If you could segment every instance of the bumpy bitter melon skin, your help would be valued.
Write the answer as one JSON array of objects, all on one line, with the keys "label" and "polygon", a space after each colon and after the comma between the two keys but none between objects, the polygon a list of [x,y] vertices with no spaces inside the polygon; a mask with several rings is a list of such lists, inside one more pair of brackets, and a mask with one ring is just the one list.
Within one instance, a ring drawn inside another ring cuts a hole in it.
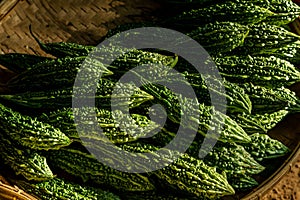
[{"label": "bumpy bitter melon skin", "polygon": [[[77,88],[75,91],[73,87],[60,88],[43,91],[28,92],[13,94],[4,95],[0,95],[0,98],[9,101],[9,102],[23,106],[23,107],[41,109],[49,109],[53,110],[62,108],[67,107],[72,107],[72,98],[76,96],[77,99],[82,99],[87,101],[93,99],[94,97],[95,101],[96,107],[103,108],[108,108],[112,107],[111,100],[112,99],[116,100],[113,102],[118,102],[120,107],[126,105],[130,107],[138,106],[142,103],[149,100],[153,99],[153,97],[144,91],[140,89],[133,84],[127,83],[119,83],[117,86],[115,82],[105,79],[101,79],[98,84],[97,91],[96,93],[93,93],[93,89],[87,85],[82,86],[81,88]],[[112,95],[115,90],[123,92],[118,95]],[[92,96],[87,96],[82,94],[89,94]],[[130,91],[134,91],[133,95]],[[120,101],[116,101],[117,98]]]},{"label": "bumpy bitter melon skin", "polygon": [[249,136],[251,137],[253,142],[251,144],[247,144],[246,143],[245,148],[256,160],[261,161],[268,159],[276,158],[287,155],[290,151],[290,149],[282,143],[280,141],[273,139],[269,136],[266,134],[262,134],[256,133]]},{"label": "bumpy bitter melon skin", "polygon": [[2,129],[6,136],[17,143],[21,145],[32,149],[41,150],[58,149],[62,147],[67,146],[71,143],[71,140],[63,133],[58,129],[46,123],[41,122],[36,119],[32,118],[33,117],[23,115],[1,104],[0,105],[0,129]]},{"label": "bumpy bitter melon skin", "polygon": [[[104,185],[116,189],[120,191],[150,191],[156,189],[152,183],[148,178],[148,177],[142,174],[121,172],[106,165],[99,162],[92,154],[82,152],[78,150],[72,149],[60,149],[62,150],[48,152],[46,157],[52,162],[54,166],[60,168],[70,174],[80,178],[84,181],[88,181],[89,180],[96,184]],[[113,160],[112,161],[117,165],[119,161],[118,157],[110,156]]]},{"label": "bumpy bitter melon skin", "polygon": [[[163,2],[168,6],[172,6],[170,7],[176,6],[178,10],[179,9],[183,9],[186,10],[194,8],[199,8],[204,7],[209,5],[213,5],[226,2],[228,0],[164,0]],[[264,8],[269,8],[270,4],[271,3],[267,0],[261,0],[263,1],[257,0],[249,0],[256,5],[260,6]],[[231,0],[231,2],[240,3],[240,4],[245,3],[245,0]]]},{"label": "bumpy bitter melon skin", "polygon": [[231,22],[216,22],[210,23],[202,27],[201,26],[187,34],[187,35],[195,40],[201,44],[210,54],[210,55],[214,55],[222,53],[231,51],[237,47],[243,44],[245,38],[248,34],[249,30],[248,26],[244,26],[237,23]]},{"label": "bumpy bitter melon skin", "polygon": [[231,82],[241,83],[250,82],[256,85],[259,85],[271,88],[275,88],[283,86],[288,86],[300,81],[300,70],[296,69],[294,65],[289,62],[273,56],[267,57],[255,56],[233,56],[217,57],[213,59],[220,73],[223,77]]},{"label": "bumpy bitter melon skin", "polygon": [[251,84],[253,83],[244,83],[246,84],[241,84],[239,85],[243,88],[250,98],[252,102],[252,114],[260,114],[276,112],[282,110],[287,110],[291,112],[299,112],[299,99],[296,95],[296,93],[289,89],[285,87],[270,88],[262,86]]},{"label": "bumpy bitter melon skin", "polygon": [[204,162],[210,166],[217,166],[218,170],[226,172],[226,174],[230,179],[230,175],[243,174],[251,175],[256,174],[258,174],[264,170],[265,168],[256,161],[251,155],[251,154],[246,151],[242,145],[240,145],[232,143],[218,143],[208,155],[204,158]]},{"label": "bumpy bitter melon skin", "polygon": [[108,76],[113,74],[110,70],[105,67],[102,63],[96,60],[91,59],[87,57],[74,57],[76,58],[69,57],[65,57],[67,58],[56,59],[39,63],[31,67],[31,69],[27,70],[11,79],[7,84],[7,87],[11,90],[15,92],[39,91],[45,88],[52,89],[60,88],[65,87],[73,87],[76,77],[82,66],[88,66],[89,70],[89,73],[93,74],[93,75],[102,73],[102,76]]},{"label": "bumpy bitter melon skin", "polygon": [[[167,88],[152,84],[148,84],[143,86],[143,90],[154,96],[154,103],[159,103],[165,107],[167,114],[169,119],[176,124],[181,124],[185,128],[192,128],[189,124],[185,124],[181,122],[181,117],[182,113],[189,113],[191,117],[190,120],[199,124],[199,128],[196,131],[205,137],[208,130],[215,130],[216,134],[220,134],[219,140],[226,141],[233,141],[238,143],[251,142],[250,138],[240,126],[228,116],[216,110],[211,106],[207,106],[203,104],[198,104],[197,100],[184,97],[180,95],[177,96],[176,94]],[[190,106],[184,106],[181,108],[177,97],[182,98],[182,102],[186,102],[186,105],[192,105]],[[193,114],[197,114],[199,117],[199,119],[194,119]],[[195,106],[196,104],[198,109],[192,110]]]},{"label": "bumpy bitter melon skin", "polygon": [[[212,76],[211,77],[207,76],[204,78],[199,74],[192,72],[184,71],[191,66],[183,64],[181,66],[177,65],[176,70],[183,71],[182,73],[185,79],[187,84],[192,86],[199,102],[211,107],[211,96],[210,92],[214,92],[214,98],[221,96],[227,101],[225,103],[222,99],[218,101],[215,98],[214,101],[220,107],[224,108],[229,113],[251,113],[252,108],[252,104],[249,97],[245,92],[243,88],[234,83],[225,80],[221,80],[221,81],[217,79]],[[223,86],[225,90],[225,93],[221,92]],[[228,105],[223,105],[226,104]]]},{"label": "bumpy bitter melon skin", "polygon": [[[59,42],[57,43],[42,43],[32,34],[35,39],[43,50],[48,53],[59,58],[72,57],[76,57],[89,56],[89,55],[98,61],[106,63],[108,68],[110,63],[110,67],[117,69],[116,71],[121,71],[123,72],[142,64],[156,63],[156,64],[160,63],[169,66],[174,66],[177,62],[178,56],[167,56],[156,53],[135,49],[128,49],[117,47],[93,46],[85,45],[81,45],[74,43]],[[111,59],[116,55],[120,55],[120,57],[116,59]],[[125,50],[129,53],[124,54]]]},{"label": "bumpy bitter melon skin", "polygon": [[118,196],[110,192],[102,190],[103,189],[96,188],[89,186],[85,186],[59,178],[54,178],[47,181],[36,183],[31,183],[20,180],[16,180],[15,183],[16,185],[27,192],[39,197],[43,200],[50,200],[48,199],[55,200],[65,199],[74,200],[80,200],[84,199],[89,200],[97,200],[101,199],[106,200],[121,200]]},{"label": "bumpy bitter melon skin", "polygon": [[246,191],[255,187],[259,185],[259,183],[252,177],[248,175],[237,175],[239,176],[234,176],[230,177],[230,178],[229,182],[236,191]]},{"label": "bumpy bitter melon skin", "polygon": [[259,24],[249,25],[250,30],[247,36],[244,40],[244,41],[243,45],[239,48],[237,48],[235,54],[241,54],[238,52],[240,52],[247,54],[258,53],[263,53],[266,51],[277,50],[275,49],[281,48],[291,43],[298,41],[300,38],[300,36],[294,33],[289,31],[282,27],[276,25],[272,25],[267,23],[261,23]]},{"label": "bumpy bitter melon skin", "polygon": [[279,25],[277,26],[288,24],[294,21],[300,14],[300,9],[298,5],[291,0],[270,0],[270,5],[267,9],[276,14],[273,15],[268,17],[264,20],[261,22],[264,22],[268,24],[270,24]]},{"label": "bumpy bitter melon skin", "polygon": [[54,176],[49,166],[48,166],[46,158],[35,151],[30,149],[26,149],[16,144],[12,141],[7,138],[6,139],[4,134],[1,129],[0,134],[1,156],[5,164],[9,165],[14,171],[16,175],[22,175],[26,179],[30,181],[43,181],[48,180],[53,178]]},{"label": "bumpy bitter melon skin", "polygon": [[293,42],[295,43],[290,43],[283,47],[278,49],[267,51],[261,52],[263,53],[255,52],[252,54],[254,55],[270,56],[272,55],[281,59],[286,60],[295,65],[299,65],[300,63],[300,44],[297,42]]},{"label": "bumpy bitter melon skin", "polygon": [[266,133],[276,126],[276,125],[286,117],[289,112],[288,110],[281,110],[270,113],[258,114],[248,114],[244,113],[235,115],[236,116],[231,115],[232,118],[250,135],[254,133]]},{"label": "bumpy bitter melon skin", "polygon": [[[194,158],[186,154],[180,154],[177,160],[176,160],[171,164],[161,169],[151,172],[161,180],[162,180],[169,184],[174,186],[182,191],[187,192],[195,196],[213,199],[215,198],[235,194],[234,190],[228,183],[225,176],[221,174],[217,173],[216,169],[205,164],[202,160]],[[121,148],[128,151],[139,153],[151,153],[156,156],[157,147],[151,144],[141,143],[135,142],[137,143],[130,143],[122,145],[121,144]],[[171,159],[167,156],[178,153],[171,150],[165,149],[166,153],[162,156],[157,155],[157,161],[160,161],[160,159]]]},{"label": "bumpy bitter melon skin", "polygon": [[227,2],[212,5],[210,6],[204,7],[197,9],[193,9],[189,11],[186,11],[166,22],[170,24],[169,26],[174,27],[180,30],[185,30],[197,27],[197,26],[217,21],[224,22],[224,21],[235,22],[246,25],[249,24],[257,23],[263,20],[269,16],[272,16],[274,13],[265,8],[258,6],[251,1],[247,1],[243,3],[234,2],[230,1],[225,1]]},{"label": "bumpy bitter melon skin", "polygon": [[[145,116],[137,114],[133,114],[129,116],[125,115],[122,111],[119,110],[112,113],[110,110],[102,109],[95,109],[95,115],[97,119],[98,124],[101,128],[106,137],[112,142],[116,144],[125,143],[135,141],[139,138],[147,135],[148,132],[154,131],[160,126],[154,122],[150,120]],[[38,118],[42,121],[50,124],[58,128],[63,131],[66,135],[74,140],[80,140],[80,138],[87,138],[97,140],[99,136],[97,132],[80,132],[80,136],[78,133],[76,128],[77,125],[74,119],[74,109],[76,113],[77,112],[75,108],[64,108],[50,113],[48,114],[44,113]],[[81,121],[82,124],[89,124],[93,122],[88,118],[93,116],[87,116],[85,120]],[[117,114],[118,116],[118,122],[114,121]]]}]

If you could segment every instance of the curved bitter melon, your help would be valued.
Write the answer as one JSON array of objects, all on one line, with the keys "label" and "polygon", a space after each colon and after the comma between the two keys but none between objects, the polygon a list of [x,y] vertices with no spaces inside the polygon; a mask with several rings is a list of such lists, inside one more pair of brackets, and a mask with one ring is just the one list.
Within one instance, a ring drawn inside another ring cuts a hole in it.
[{"label": "curved bitter melon", "polygon": [[58,149],[64,146],[68,146],[72,141],[63,133],[61,131],[46,123],[43,123],[29,116],[23,115],[1,104],[0,105],[0,127],[3,131],[7,137],[11,138],[14,141],[26,147],[33,149],[41,150]]},{"label": "curved bitter melon", "polygon": [[[8,101],[15,104],[30,108],[43,109],[49,109],[53,110],[58,109],[65,107],[72,107],[72,99],[76,93],[76,99],[88,101],[95,98],[96,107],[103,108],[109,108],[112,106],[111,99],[114,99],[114,102],[118,103],[119,106],[125,106],[134,107],[138,106],[144,102],[153,99],[153,97],[133,84],[129,83],[119,83],[117,86],[115,82],[105,79],[101,79],[98,85],[96,94],[93,93],[93,89],[87,85],[85,85],[79,88],[76,88],[76,90],[72,87],[53,89],[44,91],[28,92],[20,93],[9,95],[0,95],[0,98]],[[121,94],[116,95],[112,95],[114,91],[116,91]],[[87,96],[82,94],[91,94],[91,96]],[[134,91],[132,95],[132,91]]]},{"label": "curved bitter melon", "polygon": [[[196,99],[187,98],[176,94],[166,87],[161,86],[152,84],[146,84],[148,85],[143,85],[143,89],[154,96],[155,98],[154,102],[160,104],[165,107],[167,114],[168,118],[173,122],[177,124],[181,124],[185,128],[192,128],[190,124],[186,124],[181,122],[182,113],[189,113],[190,121],[195,122],[200,125],[196,131],[205,137],[208,130],[215,130],[214,134],[208,136],[214,138],[216,134],[220,136],[219,140],[226,141],[231,141],[239,143],[250,142],[251,140],[245,132],[236,122],[226,115],[216,110],[211,106],[207,106],[203,104],[199,104]],[[178,101],[179,99],[186,104],[181,107]],[[195,119],[194,116],[197,116],[198,114],[199,118]],[[197,108],[194,108],[196,104]]]},{"label": "curved bitter melon", "polygon": [[7,83],[7,87],[9,87],[12,91],[17,92],[34,91],[43,89],[47,88],[49,89],[53,88],[72,87],[74,84],[76,77],[82,66],[88,66],[88,73],[94,76],[101,73],[103,77],[104,76],[108,76],[114,74],[108,69],[100,62],[87,57],[68,57],[64,58],[56,59],[52,60],[48,60],[44,62],[41,62],[35,65],[30,69],[14,77]]},{"label": "curved bitter melon", "polygon": [[289,31],[282,27],[265,23],[262,23],[258,24],[249,25],[250,30],[241,47],[236,49],[238,51],[235,53],[239,54],[239,52],[243,52],[248,54],[255,53],[259,52],[262,53],[266,51],[275,50],[279,48],[281,48],[291,43],[298,41],[300,38],[300,36],[294,33]]},{"label": "curved bitter melon", "polygon": [[255,85],[251,83],[243,83],[245,84],[240,84],[240,87],[244,88],[245,92],[249,95],[251,102],[252,100],[252,114],[259,114],[270,113],[282,110],[287,110],[291,112],[299,112],[300,106],[300,102],[295,92],[285,87],[271,88]]},{"label": "curved bitter melon", "polygon": [[251,82],[256,85],[260,85],[265,86],[270,88],[274,88],[284,86],[288,86],[300,81],[300,72],[294,65],[287,61],[277,58],[273,56],[268,57],[254,56],[253,57],[249,55],[250,56],[233,56],[217,57],[213,59],[221,75],[226,79],[232,82],[241,83]]},{"label": "curved bitter melon", "polygon": [[266,133],[276,126],[276,125],[286,117],[289,112],[288,110],[280,110],[271,113],[257,114],[248,114],[244,113],[235,115],[231,115],[231,116],[248,134],[259,133]]},{"label": "curved bitter melon", "polygon": [[195,28],[200,25],[217,21],[226,21],[235,22],[246,25],[249,24],[257,23],[265,19],[269,16],[275,15],[274,13],[265,8],[259,6],[254,2],[250,1],[246,1],[242,3],[240,2],[227,1],[225,2],[212,5],[205,7],[184,12],[181,14],[175,17],[170,20],[166,20],[166,26],[177,28],[181,30],[186,30],[191,28]]},{"label": "curved bitter melon", "polygon": [[214,55],[222,53],[231,51],[243,43],[246,36],[248,35],[249,29],[247,26],[241,25],[237,23],[231,22],[214,22],[206,25],[202,27],[201,26],[194,30],[188,33],[187,35],[192,38],[198,42],[212,55]]},{"label": "curved bitter melon", "polygon": [[[97,121],[103,132],[108,139],[114,143],[122,143],[131,142],[137,140],[138,138],[146,136],[150,132],[154,131],[160,126],[154,122],[150,120],[145,116],[137,114],[133,114],[129,116],[129,117],[120,111],[116,111],[112,112],[110,110],[100,109],[95,109],[95,113],[97,118]],[[43,113],[39,118],[42,121],[50,124],[58,128],[64,132],[67,136],[74,140],[81,140],[79,138],[100,139],[98,133],[90,132],[81,132],[79,136],[75,126],[79,125],[75,123],[74,116],[74,108],[65,108],[60,110],[55,111],[48,114]],[[82,124],[87,123],[91,123],[89,117],[87,121],[83,120],[81,122]],[[118,124],[116,121],[114,116],[118,115]],[[92,117],[94,116],[87,116]]]},{"label": "curved bitter melon", "polygon": [[[47,158],[52,162],[54,166],[59,168],[65,171],[70,174],[80,178],[84,181],[90,180],[94,183],[114,188],[120,191],[148,191],[156,189],[152,182],[148,178],[148,177],[142,174],[132,173],[128,173],[119,171],[99,162],[93,155],[86,153],[73,149],[68,149],[64,148],[57,151],[48,151]],[[111,156],[111,161],[116,163],[116,166],[120,162],[118,157]]]},{"label": "curved bitter melon", "polygon": [[21,175],[28,180],[41,181],[52,179],[54,176],[49,166],[48,166],[46,158],[38,153],[30,149],[25,149],[19,146],[5,137],[5,134],[0,129],[0,139],[1,153],[1,157],[4,161],[4,163],[10,166],[14,171],[16,175]]},{"label": "curved bitter melon", "polygon": [[[182,154],[173,163],[161,169],[155,171],[151,173],[158,177],[162,181],[175,187],[185,192],[187,192],[195,196],[212,199],[228,195],[231,195],[235,193],[234,189],[227,183],[226,177],[222,174],[217,173],[216,169],[205,164],[202,160],[194,158],[186,154]],[[175,151],[164,149],[166,157],[162,156],[156,155],[156,151],[160,149],[153,145],[144,143],[129,143],[127,144],[121,145],[121,148],[128,151],[139,153],[152,153],[156,158],[157,156],[157,161],[161,161],[161,159],[169,159],[167,155],[177,154]],[[147,155],[142,154],[143,158]]]},{"label": "curved bitter melon", "polygon": [[15,180],[15,184],[27,192],[35,195],[44,200],[50,200],[48,199],[55,200],[65,199],[72,200],[83,200],[81,199],[90,200],[121,200],[118,196],[110,192],[102,190],[102,189],[89,186],[83,186],[77,183],[71,182],[64,179],[58,178],[53,178],[53,179],[46,181],[38,183],[31,183],[20,180]]},{"label": "curved bitter melon", "polygon": [[269,136],[265,134],[263,134],[255,133],[250,136],[253,142],[251,144],[247,144],[246,143],[245,148],[256,160],[261,161],[268,159],[276,158],[287,155],[290,151],[290,149],[281,142],[277,140],[273,139]]}]

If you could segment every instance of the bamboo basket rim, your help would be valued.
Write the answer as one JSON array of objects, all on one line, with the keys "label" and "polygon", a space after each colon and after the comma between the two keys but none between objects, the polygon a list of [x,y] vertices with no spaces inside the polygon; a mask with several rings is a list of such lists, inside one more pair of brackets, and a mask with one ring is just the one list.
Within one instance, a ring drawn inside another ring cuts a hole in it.
[{"label": "bamboo basket rim", "polygon": [[[300,155],[300,140],[296,147],[295,147],[290,155],[280,167],[267,179],[263,182],[251,192],[247,194],[240,199],[245,200],[250,200],[259,199],[265,194],[277,183],[282,179],[282,177],[290,171],[291,167],[297,160]],[[11,186],[0,174],[0,198],[1,196],[1,192],[8,197],[12,197],[9,199],[32,200],[36,200],[35,197],[28,194],[24,191],[15,186]],[[20,2],[23,2],[23,0],[4,0],[0,2],[0,25],[3,20],[7,18],[9,15]],[[29,4],[33,5],[35,3],[31,0],[27,0]],[[60,37],[60,39],[65,39],[64,37]]]},{"label": "bamboo basket rim", "polygon": [[0,197],[5,199],[22,200],[38,200],[38,199],[31,195],[30,195],[21,189],[16,186],[12,186],[6,181],[4,177],[0,175]]}]

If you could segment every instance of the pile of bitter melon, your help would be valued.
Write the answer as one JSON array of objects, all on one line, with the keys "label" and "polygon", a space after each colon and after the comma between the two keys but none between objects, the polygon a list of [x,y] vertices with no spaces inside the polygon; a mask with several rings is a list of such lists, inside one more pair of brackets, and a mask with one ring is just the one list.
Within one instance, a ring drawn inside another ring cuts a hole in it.
[{"label": "pile of bitter melon", "polygon": [[[243,191],[249,191],[259,184],[258,176],[266,171],[275,158],[286,156],[290,151],[284,144],[268,136],[268,132],[289,114],[300,111],[299,98],[288,87],[300,81],[300,72],[297,67],[300,63],[300,37],[289,30],[288,24],[300,15],[300,7],[289,0],[234,0],[230,1],[194,0],[165,0],[166,7],[180,7],[178,14],[158,21],[123,25],[108,32],[107,38],[128,29],[145,26],[155,26],[171,28],[183,32],[198,42],[208,51],[222,76],[222,80],[213,76],[209,77],[209,88],[206,80],[185,60],[179,56],[161,51],[130,49],[126,49],[115,46],[99,48],[71,43],[42,43],[33,35],[43,51],[53,56],[46,57],[17,53],[0,55],[0,64],[18,74],[0,87],[5,87],[7,92],[0,94],[0,132],[1,162],[16,175],[8,177],[15,184],[29,193],[41,199],[217,199]],[[75,115],[79,108],[75,108],[71,98],[80,96],[84,100],[95,100],[96,126],[101,127],[106,138],[121,150],[136,153],[137,159],[129,160],[131,166],[143,167],[139,159],[149,159],[148,165],[153,166],[170,161],[173,155],[178,155],[175,160],[163,168],[149,172],[141,173],[123,172],[98,161],[86,148],[92,149],[93,153],[106,152],[110,163],[117,167],[122,164],[119,158],[109,151],[109,146],[103,138],[92,129],[78,133],[77,127],[93,124],[92,117],[87,109],[81,120],[76,120]],[[197,98],[189,98],[177,93],[166,87],[140,79],[143,85],[139,87],[131,83],[117,83],[120,77],[129,70],[144,64],[165,65],[167,69],[154,68],[146,71],[168,74],[169,79],[163,81],[178,82],[192,86]],[[180,125],[187,132],[194,131],[198,134],[184,154],[174,149],[165,148],[163,158],[157,151],[175,139]],[[84,63],[90,65],[89,73],[93,75],[101,72],[102,76],[97,85],[97,90],[94,94],[88,86],[75,90],[74,81]],[[217,142],[204,158],[199,159],[201,145],[206,138],[208,131],[215,131],[219,136]],[[167,119],[163,125],[153,120],[151,116],[163,114],[152,109],[158,104],[163,105]],[[211,93],[226,100],[226,106],[220,101],[218,108],[226,109],[226,115],[212,105]],[[183,113],[194,114],[187,120],[198,124],[196,128],[188,123],[182,124]],[[112,111],[112,101],[120,108],[128,108],[130,114],[126,116],[123,109]],[[184,81],[178,79],[168,69],[174,69],[181,73]],[[91,51],[96,52],[97,57],[87,57]],[[122,94],[114,95],[113,92],[116,87]],[[112,59],[109,65],[102,62]],[[145,137],[154,130],[152,137]],[[115,54],[122,56],[113,60]],[[182,107],[180,102],[185,102],[186,107]]]}]

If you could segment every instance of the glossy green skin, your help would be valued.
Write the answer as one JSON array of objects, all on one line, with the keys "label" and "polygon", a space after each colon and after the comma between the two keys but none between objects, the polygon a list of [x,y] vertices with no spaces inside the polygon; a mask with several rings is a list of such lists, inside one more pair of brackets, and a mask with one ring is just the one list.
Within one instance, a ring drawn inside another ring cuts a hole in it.
[{"label": "glossy green skin", "polygon": [[241,25],[237,23],[231,22],[213,22],[215,23],[210,23],[200,27],[194,30],[187,34],[188,36],[192,38],[198,42],[208,51],[210,55],[216,55],[222,53],[231,51],[237,47],[243,44],[244,40],[249,32],[249,27]]},{"label": "glossy green skin", "polygon": [[[232,113],[251,113],[252,108],[252,104],[249,97],[245,92],[243,88],[240,87],[236,84],[225,80],[222,82],[213,77],[205,77],[205,80],[200,74],[194,73],[190,73],[186,71],[182,73],[188,84],[192,86],[198,98],[199,103],[203,103],[208,106],[211,106],[211,100],[210,91],[214,92],[214,96],[219,96],[225,98],[228,102],[225,108],[221,100],[217,105],[224,108],[227,112]],[[185,70],[188,66],[183,65],[181,66],[177,65],[177,69],[180,71]],[[223,86],[226,93],[220,92]],[[219,102],[216,99],[215,102]],[[209,87],[208,84],[206,84],[209,83]]]},{"label": "glossy green skin", "polygon": [[[258,184],[251,176],[260,172],[265,168],[259,164],[254,159],[241,145],[235,144],[225,144],[221,142],[218,142],[213,149],[213,151],[209,153],[207,157],[204,157],[204,162],[212,167],[216,167],[218,172],[225,172],[230,185],[239,190],[248,189],[258,185]],[[173,131],[169,131],[164,129],[153,137],[154,143],[159,146],[164,146],[170,143],[170,141],[177,135]],[[202,148],[203,138],[199,139],[197,138],[190,147],[187,151],[188,154],[196,158],[198,158],[200,147]],[[246,145],[248,146],[252,144],[250,143]]]},{"label": "glossy green skin", "polygon": [[[169,6],[175,6],[182,7],[179,9],[189,8],[202,7],[204,6],[217,4],[226,2],[226,0],[166,0],[162,1],[164,2]],[[260,1],[258,0],[250,0],[250,2],[255,4],[264,8],[269,8],[270,4],[271,3],[267,0]],[[245,0],[231,0],[232,2],[241,3],[245,3]]]},{"label": "glossy green skin", "polygon": [[6,53],[8,54],[4,54],[0,55],[0,64],[4,66],[8,69],[16,73],[20,73],[27,70],[31,69],[32,66],[36,64],[41,62],[45,62],[46,61],[51,60],[51,58],[34,55],[29,54],[15,53]]},{"label": "glossy green skin", "polygon": [[288,86],[300,81],[300,71],[292,64],[287,61],[271,56],[270,57],[250,56],[227,56],[223,57],[217,57],[213,59],[221,75],[227,80],[231,82],[240,83],[244,83],[251,82],[256,85],[259,85],[271,88],[275,88],[283,86]]},{"label": "glossy green skin", "polygon": [[0,155],[3,160],[5,164],[9,165],[14,171],[16,175],[22,175],[26,179],[30,181],[43,181],[54,178],[54,176],[51,170],[48,165],[45,157],[34,151],[30,149],[24,149],[5,137],[5,135],[1,129],[0,134],[0,145],[2,150]]},{"label": "glossy green skin", "polygon": [[58,149],[64,146],[68,146],[71,142],[69,138],[63,133],[58,129],[46,123],[42,123],[36,119],[21,114],[1,104],[0,105],[0,129],[2,129],[6,136],[17,143],[21,145],[32,149],[41,150]]},{"label": "glossy green skin", "polygon": [[[112,112],[108,110],[102,109],[96,109],[95,113],[97,118],[98,123],[106,137],[112,142],[117,144],[135,141],[139,138],[144,136],[151,131],[153,131],[159,127],[159,125],[150,120],[145,116],[134,114],[128,117],[121,112],[123,111],[117,111],[112,114]],[[79,136],[76,127],[79,125],[74,122],[73,108],[64,108],[47,114],[44,114],[38,118],[42,121],[50,124],[58,128],[63,131],[66,135],[74,140],[80,141],[81,138],[85,138],[97,140],[99,136],[96,132],[80,132]],[[90,123],[89,117],[86,117],[86,121],[82,120],[81,125]],[[120,119],[118,124],[113,118],[118,115]]]},{"label": "glossy green skin", "polygon": [[[161,169],[152,172],[153,174],[166,183],[172,185],[177,188],[183,191],[194,195],[200,197],[204,197],[212,199],[215,198],[234,194],[234,190],[228,183],[224,176],[216,172],[216,169],[205,164],[202,160],[194,158],[186,154],[181,154],[173,163]],[[154,155],[156,155],[155,151],[159,149],[151,144],[133,143],[121,145],[122,149],[133,152],[140,153],[148,153],[150,152]],[[170,159],[169,155],[176,154],[177,152],[166,149],[164,151],[164,158],[157,155],[158,157],[157,161],[160,162],[160,159]]]},{"label": "glossy green skin", "polygon": [[266,159],[271,159],[276,158],[287,155],[290,151],[290,149],[284,145],[284,144],[277,140],[270,138],[268,135],[264,134],[255,133],[250,136],[252,140],[252,144],[247,144],[246,143],[245,148],[256,160],[261,161],[265,160]]},{"label": "glossy green skin", "polygon": [[[150,191],[155,189],[154,185],[150,181],[147,177],[141,174],[133,173],[127,173],[116,170],[105,165],[98,161],[95,157],[90,154],[81,152],[82,151],[71,149],[62,149],[58,151],[52,151],[47,154],[47,158],[53,163],[53,165],[65,171],[70,174],[83,179],[84,182],[89,180],[97,184],[103,185],[114,188],[120,191]],[[115,162],[117,166],[119,161],[118,157],[111,156],[112,162]]]},{"label": "glossy green skin", "polygon": [[300,14],[300,9],[298,5],[291,0],[270,0],[270,5],[268,9],[271,11],[275,13],[275,15],[267,17],[263,22],[265,22],[269,24],[273,24],[278,25],[278,26],[287,24],[294,21]]},{"label": "glossy green skin", "polygon": [[238,175],[240,176],[232,177],[230,178],[229,182],[232,187],[236,190],[239,191],[248,190],[253,188],[259,185],[259,184],[255,179],[250,176],[246,175]]},{"label": "glossy green skin", "polygon": [[264,170],[265,168],[256,161],[243,147],[244,146],[232,143],[223,143],[219,142],[213,149],[213,150],[208,153],[204,159],[204,162],[210,166],[216,166],[218,170],[225,172],[228,177],[235,175],[240,174],[240,175],[245,174],[249,175],[258,174]]},{"label": "glossy green skin", "polygon": [[62,179],[58,178],[55,178],[50,180],[38,183],[31,183],[20,180],[16,181],[16,185],[27,192],[33,195],[37,196],[43,200],[50,200],[48,199],[55,200],[65,199],[72,200],[83,200],[81,199],[90,200],[97,200],[101,199],[106,200],[121,200],[118,196],[110,192],[105,191],[101,189],[88,186],[85,186]]},{"label": "glossy green skin", "polygon": [[92,73],[93,76],[102,73],[102,77],[114,74],[108,69],[100,62],[91,59],[86,57],[74,57],[76,58],[67,57],[65,58],[58,59],[42,62],[35,65],[30,69],[18,75],[13,78],[7,83],[7,87],[12,91],[17,92],[36,91],[40,91],[46,88],[51,89],[71,87],[73,86],[77,75],[81,67],[89,65],[89,72],[87,73]]},{"label": "glossy green skin", "polygon": [[240,49],[238,47],[236,53],[241,52],[245,52],[246,54],[259,53],[257,52],[263,53],[266,51],[271,51],[269,50],[281,48],[291,43],[298,41],[300,38],[300,36],[294,33],[289,31],[282,27],[276,25],[272,25],[268,23],[261,23],[259,24],[250,25],[249,27],[250,31],[245,39],[243,44]]},{"label": "glossy green skin", "polygon": [[281,48],[273,50],[267,51],[265,51],[261,53],[257,52],[258,53],[253,53],[253,55],[259,55],[268,56],[272,55],[274,56],[288,61],[295,65],[299,65],[300,63],[300,44],[297,42],[293,42],[295,43],[291,43]]},{"label": "glossy green skin", "polygon": [[[153,99],[153,97],[140,89],[133,84],[127,83],[119,83],[117,87],[115,82],[105,79],[100,79],[95,96],[93,94],[92,87],[89,87],[89,85],[85,85],[80,88],[76,88],[76,98],[86,100],[95,99],[96,107],[103,108],[109,108],[112,106],[111,99],[118,103],[119,106],[124,106],[135,107],[149,100]],[[0,95],[0,99],[4,99],[10,102],[26,107],[30,108],[43,109],[47,109],[54,110],[66,107],[72,107],[72,99],[75,94],[73,91],[73,87],[61,88],[43,91],[29,92],[22,93],[9,95]],[[121,95],[112,95],[114,91],[118,92],[122,91]],[[81,94],[91,94],[91,96],[84,96]],[[132,90],[135,92],[131,95]]]},{"label": "glossy green skin", "polygon": [[227,1],[225,2],[212,5],[206,7],[202,7],[197,9],[194,9],[184,12],[168,21],[166,22],[170,24],[169,26],[174,27],[181,30],[185,30],[206,24],[211,22],[220,21],[226,21],[235,22],[246,25],[249,24],[257,23],[274,14],[270,11],[265,8],[256,5],[255,2],[248,1],[243,3]]},{"label": "glossy green skin", "polygon": [[235,115],[236,116],[231,116],[248,134],[259,133],[266,133],[276,126],[279,122],[283,120],[289,112],[290,111],[284,110],[280,110],[275,112],[262,114],[244,114],[246,113]]},{"label": "glossy green skin", "polygon": [[[199,128],[195,131],[204,136],[206,136],[207,131],[212,129],[217,131],[220,136],[219,140],[226,141],[233,141],[239,143],[249,142],[251,141],[249,137],[241,127],[234,121],[229,117],[225,115],[220,112],[215,110],[210,106],[206,106],[203,104],[198,104],[197,100],[179,96],[185,104],[186,106],[181,107],[178,101],[177,95],[167,88],[152,84],[148,84],[143,86],[143,90],[154,96],[154,103],[159,103],[165,107],[167,114],[169,119],[176,124],[180,124],[185,128],[193,128],[189,123],[185,124],[180,120],[182,113],[188,113],[190,117],[190,122],[194,122],[199,124]],[[193,114],[201,116],[197,119],[193,118]],[[196,105],[198,109],[193,110]],[[216,137],[211,135],[210,137]],[[222,126],[224,122],[224,127]]]},{"label": "glossy green skin", "polygon": [[243,88],[250,98],[252,102],[252,113],[255,114],[260,114],[276,112],[282,110],[287,110],[291,112],[299,112],[300,110],[299,103],[299,99],[294,92],[287,88],[283,87],[273,88],[269,88],[252,84],[250,83],[244,83],[246,84],[241,84],[239,85]]},{"label": "glossy green skin", "polygon": [[[135,67],[142,64],[154,63],[161,62],[165,65],[175,65],[177,61],[177,56],[166,56],[155,53],[148,52],[140,50],[132,49],[128,49],[117,47],[111,47],[107,48],[107,47],[100,46],[94,47],[96,46],[81,45],[74,43],[58,42],[60,43],[42,43],[32,34],[33,36],[39,44],[42,49],[46,52],[59,58],[70,57],[90,56],[107,65],[110,65],[118,69],[118,71],[123,70],[121,71],[126,71]],[[120,55],[120,59],[112,59],[112,56],[116,55]],[[123,55],[125,51],[130,52],[124,55]]]}]

